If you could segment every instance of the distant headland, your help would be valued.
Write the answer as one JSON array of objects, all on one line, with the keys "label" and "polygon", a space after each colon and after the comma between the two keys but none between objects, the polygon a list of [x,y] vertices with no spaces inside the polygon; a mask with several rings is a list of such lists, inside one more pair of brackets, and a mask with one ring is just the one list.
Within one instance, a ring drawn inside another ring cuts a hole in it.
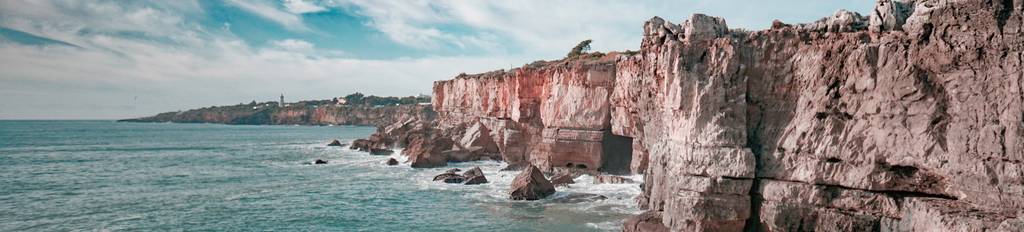
[{"label": "distant headland", "polygon": [[395,118],[402,115],[418,115],[422,117],[430,117],[434,114],[430,106],[432,98],[428,95],[397,97],[392,96],[384,97],[371,95],[367,96],[361,93],[353,93],[343,97],[321,100],[307,100],[295,102],[285,102],[282,94],[280,101],[240,103],[236,105],[224,106],[213,106],[183,111],[164,112],[153,116],[139,118],[118,120],[120,122],[163,122],[186,123],[208,123],[254,125],[272,125],[281,124],[290,125],[294,124],[301,125],[386,125],[396,120]]}]

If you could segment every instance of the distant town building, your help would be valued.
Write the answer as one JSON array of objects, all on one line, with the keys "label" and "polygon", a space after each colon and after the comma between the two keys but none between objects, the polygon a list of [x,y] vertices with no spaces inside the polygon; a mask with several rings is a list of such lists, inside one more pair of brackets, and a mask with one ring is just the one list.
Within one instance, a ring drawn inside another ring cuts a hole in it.
[{"label": "distant town building", "polygon": [[336,104],[340,105],[344,105],[347,104],[347,100],[343,97],[339,97],[341,98],[336,98]]}]

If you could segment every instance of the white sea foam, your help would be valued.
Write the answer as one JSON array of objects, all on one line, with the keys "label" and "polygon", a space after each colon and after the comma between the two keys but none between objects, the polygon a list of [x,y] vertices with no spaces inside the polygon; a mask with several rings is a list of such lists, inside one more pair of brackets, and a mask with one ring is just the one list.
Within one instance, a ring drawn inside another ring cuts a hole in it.
[{"label": "white sea foam", "polygon": [[[458,192],[472,202],[476,202],[483,207],[498,211],[509,211],[508,204],[519,204],[538,205],[550,209],[554,212],[567,212],[582,215],[624,215],[619,217],[604,217],[608,220],[593,222],[586,222],[587,226],[598,230],[611,231],[618,230],[625,215],[636,214],[641,212],[636,206],[634,198],[640,194],[641,190],[638,185],[644,180],[642,175],[623,176],[636,182],[625,184],[593,184],[594,178],[586,175],[576,178],[574,184],[556,187],[556,194],[537,202],[523,202],[508,200],[508,188],[519,171],[499,171],[507,164],[497,161],[480,161],[457,163],[449,163],[448,167],[430,168],[410,168],[407,156],[401,155],[401,150],[396,150],[393,154],[386,156],[369,155],[368,153],[351,150],[346,147],[328,147],[321,143],[307,145],[301,149],[321,154],[330,161],[323,167],[342,166],[357,166],[379,171],[354,174],[351,178],[367,178],[375,176],[387,176],[414,186],[421,190]],[[449,184],[432,180],[434,176],[453,168],[460,168],[463,172],[474,167],[480,167],[490,183],[479,185]],[[559,203],[559,200],[579,194],[597,194],[607,198],[603,199],[574,203]],[[389,166],[385,163],[390,157],[400,161],[400,165]]]}]

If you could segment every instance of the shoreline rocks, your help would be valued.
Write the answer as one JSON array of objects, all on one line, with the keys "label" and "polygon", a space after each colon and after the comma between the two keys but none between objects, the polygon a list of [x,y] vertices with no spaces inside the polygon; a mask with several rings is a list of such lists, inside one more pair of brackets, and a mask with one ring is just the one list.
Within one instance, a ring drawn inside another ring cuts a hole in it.
[{"label": "shoreline rocks", "polygon": [[[432,105],[439,117],[421,128],[409,130],[407,156],[420,167],[439,167],[450,161],[471,159],[469,148],[496,149],[505,162],[531,164],[521,172],[511,198],[541,198],[534,188],[540,181],[527,171],[550,172],[559,168],[576,168],[614,174],[645,174],[638,206],[650,212],[624,225],[624,230],[719,231],[763,230],[774,231],[809,230],[821,231],[906,230],[939,231],[986,230],[1017,222],[1024,203],[1024,154],[1024,61],[1024,6],[1021,1],[957,0],[951,1],[879,0],[870,17],[843,10],[816,22],[804,24],[774,23],[770,29],[755,31],[728,28],[725,19],[696,14],[678,25],[656,17],[645,22],[639,51],[587,54],[579,58],[537,62],[514,69],[463,75],[434,83]],[[596,178],[598,182],[627,182],[613,177]]]},{"label": "shoreline rocks", "polygon": [[328,161],[320,159],[316,159],[314,162],[314,164],[327,164],[328,162]]},{"label": "shoreline rocks", "polygon": [[510,194],[509,198],[512,200],[539,200],[551,195],[555,192],[555,187],[546,178],[539,168],[533,165],[530,165],[525,168],[516,176],[511,185],[509,190]]},{"label": "shoreline rocks", "polygon": [[393,158],[389,158],[386,162],[387,165],[390,166],[394,166],[399,164],[399,160],[398,162],[397,160]]},{"label": "shoreline rocks", "polygon": [[448,169],[444,173],[437,175],[433,178],[433,181],[441,181],[446,183],[453,184],[462,183],[466,185],[477,185],[481,184],[488,183],[488,181],[484,175],[482,170],[478,167],[474,167],[474,168],[467,171],[462,174],[458,174],[461,170],[457,168]]},{"label": "shoreline rocks", "polygon": [[573,175],[569,173],[561,173],[554,175],[550,180],[551,184],[555,185],[556,186],[567,186],[576,182],[573,180],[575,179],[574,175]]},{"label": "shoreline rocks", "polygon": [[487,183],[489,182],[486,178],[482,170],[478,167],[474,167],[474,168],[467,171],[462,174],[466,179],[466,182],[463,184],[470,185],[475,185]]},{"label": "shoreline rocks", "polygon": [[335,139],[335,140],[332,141],[327,144],[327,146],[344,146],[340,141]]}]

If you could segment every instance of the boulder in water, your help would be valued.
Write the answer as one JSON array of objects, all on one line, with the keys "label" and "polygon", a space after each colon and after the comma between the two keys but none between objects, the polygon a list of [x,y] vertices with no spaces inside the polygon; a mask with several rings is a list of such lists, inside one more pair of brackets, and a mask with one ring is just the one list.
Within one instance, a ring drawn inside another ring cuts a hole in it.
[{"label": "boulder in water", "polygon": [[463,182],[467,179],[461,175],[458,174],[453,172],[447,172],[438,175],[433,178],[433,181],[442,181],[446,183],[461,183]]},{"label": "boulder in water", "polygon": [[470,185],[474,185],[479,184],[488,183],[488,181],[479,167],[475,167],[463,173],[462,176],[466,177],[466,182],[463,184]]},{"label": "boulder in water", "polygon": [[511,185],[510,192],[510,200],[538,200],[548,196],[555,192],[554,186],[549,182],[538,168],[532,165],[529,165],[516,176]]},{"label": "boulder in water", "polygon": [[327,164],[328,162],[326,160],[318,159],[314,161],[314,164]]},{"label": "boulder in water", "polygon": [[482,176],[483,174],[482,170],[478,167],[475,167],[463,173],[462,175],[467,177],[478,176]]},{"label": "boulder in water", "polygon": [[331,141],[331,142],[326,145],[328,146],[343,146],[343,144],[338,140],[335,140]]},{"label": "boulder in water", "polygon": [[353,141],[349,148],[350,149],[354,150],[367,151],[370,146],[370,141],[366,139],[358,139]]},{"label": "boulder in water", "polygon": [[467,185],[475,185],[487,183],[489,182],[483,174],[475,176],[469,177],[468,176],[464,184]]},{"label": "boulder in water", "polygon": [[456,176],[459,174],[454,173],[446,172],[435,176],[433,179],[433,181],[440,181],[451,176]]},{"label": "boulder in water", "polygon": [[390,155],[394,153],[394,151],[390,149],[382,148],[371,148],[370,147],[369,152],[371,155]]},{"label": "boulder in water", "polygon": [[551,183],[556,186],[567,186],[574,183],[574,177],[575,177],[572,173],[568,173],[564,172],[563,173],[559,173],[552,177],[550,180]]},{"label": "boulder in water", "polygon": [[563,197],[559,197],[551,200],[551,202],[556,203],[574,203],[591,202],[608,199],[607,197],[602,195],[597,194],[585,193],[571,193]]},{"label": "boulder in water", "polygon": [[400,163],[397,160],[393,158],[389,158],[389,159],[386,164],[390,166],[398,165]]},{"label": "boulder in water", "polygon": [[450,173],[454,174],[458,172],[461,172],[461,169],[455,168],[451,168],[444,172],[446,173]]}]

